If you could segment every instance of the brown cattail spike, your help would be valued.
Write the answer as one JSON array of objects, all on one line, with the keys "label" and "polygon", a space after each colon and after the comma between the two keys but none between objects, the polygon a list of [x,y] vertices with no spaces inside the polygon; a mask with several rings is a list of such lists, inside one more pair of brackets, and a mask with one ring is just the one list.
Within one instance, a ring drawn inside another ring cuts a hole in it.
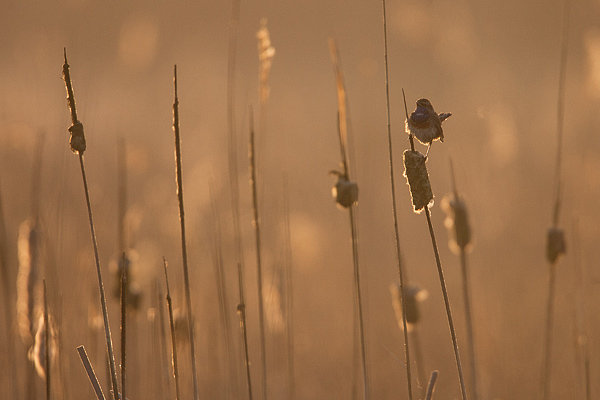
[{"label": "brown cattail spike", "polygon": [[444,224],[450,233],[450,246],[453,251],[459,252],[460,248],[465,251],[471,242],[471,230],[468,218],[468,214],[465,202],[460,198],[449,192],[443,199],[441,205],[447,216]]},{"label": "brown cattail spike", "polygon": [[349,181],[343,174],[338,171],[332,170],[334,171],[330,171],[330,175],[333,175],[337,177],[336,181],[332,190],[332,195],[336,201],[338,205],[344,208],[348,208],[356,203],[358,198],[358,188],[357,183]]},{"label": "brown cattail spike", "polygon": [[71,150],[75,153],[83,154],[86,149],[86,144],[83,126],[81,122],[77,120],[77,115],[74,96],[68,63],[65,48],[64,53],[63,76],[65,82],[67,93],[67,99],[71,115],[72,124],[68,129],[71,135],[70,142]]},{"label": "brown cattail spike", "polygon": [[566,243],[563,230],[557,227],[553,227],[547,230],[547,247],[546,254],[547,258],[551,264],[554,264],[560,256],[566,252]]},{"label": "brown cattail spike", "polygon": [[407,179],[415,212],[420,213],[426,206],[430,208],[433,204],[433,198],[434,198],[425,162],[426,162],[426,157],[418,151],[405,150],[403,154],[404,166],[405,168],[404,175]]}]

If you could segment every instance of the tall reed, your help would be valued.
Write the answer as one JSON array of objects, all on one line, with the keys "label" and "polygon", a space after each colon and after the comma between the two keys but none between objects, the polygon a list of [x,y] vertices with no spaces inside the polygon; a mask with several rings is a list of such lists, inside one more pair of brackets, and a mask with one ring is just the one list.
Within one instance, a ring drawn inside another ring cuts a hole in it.
[{"label": "tall reed", "polygon": [[347,152],[348,140],[346,106],[346,91],[343,78],[343,74],[340,65],[338,51],[334,39],[329,39],[330,53],[335,75],[338,104],[338,119],[337,124],[340,147],[342,172],[331,170],[331,174],[338,176],[332,192],[338,205],[342,208],[348,209],[349,211],[351,233],[354,285],[356,304],[356,312],[358,316],[360,351],[362,362],[362,373],[364,400],[369,399],[370,395],[366,350],[366,343],[364,326],[362,297],[360,281],[357,222],[354,207],[358,198],[358,187],[356,183],[351,181]]},{"label": "tall reed", "polygon": [[109,364],[114,400],[118,400],[118,389],[116,367],[108,316],[104,287],[102,277],[92,213],[88,187],[85,171],[83,153],[86,149],[86,144],[83,127],[82,123],[77,119],[77,115],[74,96],[65,47],[64,52],[63,77],[65,82],[67,93],[67,98],[71,116],[72,124],[69,131],[71,135],[70,140],[70,145],[73,152],[78,154],[81,170],[87,207],[96,267],[104,325],[105,334]]},{"label": "tall reed", "polygon": [[562,190],[562,151],[564,124],[564,103],[567,59],[568,55],[569,11],[569,0],[565,0],[563,12],[562,40],[560,61],[557,108],[557,145],[555,179],[555,196],[551,227],[547,231],[546,255],[549,265],[549,282],[546,312],[546,323],[544,341],[544,350],[542,364],[542,370],[541,391],[543,400],[549,399],[550,394],[553,334],[553,320],[556,285],[556,273],[557,261],[566,251],[566,243],[563,229],[558,227],[560,218]]},{"label": "tall reed", "polygon": [[[386,91],[386,107],[387,129],[391,194],[393,220],[397,266],[398,267],[399,287],[402,310],[402,320],[404,340],[404,345],[407,387],[409,399],[412,400],[411,364],[405,304],[406,302],[402,262],[398,224],[395,184],[393,151],[391,130],[390,107],[389,84],[388,50],[387,29],[386,6],[386,1],[382,0],[382,7],[384,46],[385,89]],[[411,147],[414,147],[412,136],[409,136]]]},{"label": "tall reed", "polygon": [[94,370],[88,357],[84,345],[77,347],[78,354],[85,370],[91,385],[96,395],[97,400],[105,400],[105,397],[103,393],[100,385]]},{"label": "tall reed", "polygon": [[177,192],[179,208],[180,230],[181,234],[183,267],[186,305],[188,317],[188,332],[190,344],[190,355],[192,367],[193,390],[194,400],[198,400],[199,396],[195,352],[194,325],[194,320],[192,307],[190,283],[188,265],[185,224],[185,217],[183,195],[182,166],[181,155],[179,117],[179,101],[177,91],[177,67],[175,64],[174,69],[174,92],[173,115],[173,128],[175,140],[175,151],[176,173]]},{"label": "tall reed", "polygon": [[175,381],[176,395],[175,400],[179,400],[180,398],[179,370],[178,363],[177,347],[176,334],[172,301],[170,293],[168,277],[167,270],[168,265],[166,260],[163,256],[163,262],[166,286],[166,299],[168,308],[169,318],[169,323],[171,335],[172,351],[172,362],[173,374]]},{"label": "tall reed", "polygon": [[295,366],[294,337],[294,318],[293,309],[294,305],[293,286],[293,265],[291,241],[289,190],[287,175],[284,175],[283,184],[284,197],[283,200],[285,251],[284,271],[285,291],[285,309],[286,313],[285,317],[286,321],[285,325],[287,340],[287,357],[288,379],[288,396],[290,400],[295,400],[296,396]]}]

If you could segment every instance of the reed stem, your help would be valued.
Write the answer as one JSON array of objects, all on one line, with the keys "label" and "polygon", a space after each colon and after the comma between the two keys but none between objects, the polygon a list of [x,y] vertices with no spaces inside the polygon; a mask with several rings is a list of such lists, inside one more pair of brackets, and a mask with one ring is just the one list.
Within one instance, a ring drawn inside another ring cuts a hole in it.
[{"label": "reed stem", "polygon": [[257,191],[256,170],[255,147],[255,135],[253,123],[252,110],[250,110],[250,138],[249,149],[251,182],[252,190],[253,212],[253,224],[255,232],[256,242],[257,272],[258,301],[259,305],[260,347],[262,370],[262,398],[267,399],[267,373],[266,350],[265,338],[264,313],[262,275],[261,250],[261,244],[260,225],[258,209],[258,198]]},{"label": "reed stem", "polygon": [[169,319],[172,347],[172,363],[174,379],[175,379],[176,396],[175,400],[180,400],[179,370],[178,365],[177,349],[177,345],[173,311],[172,302],[170,294],[169,283],[168,284],[167,264],[166,260],[163,256],[163,261],[167,293],[166,296],[167,306],[168,304]]},{"label": "reed stem", "polygon": [[183,196],[183,190],[182,171],[179,120],[179,102],[177,92],[177,67],[175,64],[174,71],[174,93],[173,116],[173,127],[175,139],[175,152],[176,170],[177,192],[178,197],[182,247],[182,256],[184,277],[186,304],[188,313],[190,349],[190,354],[192,367],[194,400],[198,400],[199,396],[195,351],[194,326],[194,320],[192,306],[187,251],[185,228],[185,218]]},{"label": "reed stem", "polygon": [[477,400],[478,398],[477,371],[475,345],[473,326],[472,318],[470,294],[470,289],[467,265],[467,258],[465,248],[461,246],[460,251],[460,256],[463,285],[463,294],[465,311],[465,315],[467,331],[467,339],[470,349],[470,358],[472,394],[472,399]]},{"label": "reed stem", "polygon": [[126,312],[127,304],[127,279],[126,266],[125,252],[122,253],[121,284],[121,399],[126,400],[126,348],[127,316]]},{"label": "reed stem", "polygon": [[444,299],[447,317],[452,340],[457,368],[461,390],[462,399],[466,400],[467,397],[458,346],[453,320],[450,307],[449,300],[443,272],[435,237],[434,229],[433,229],[429,207],[425,206],[425,211],[435,257],[437,266],[440,283]]},{"label": "reed stem", "polygon": [[85,349],[83,345],[77,347],[78,353],[91,384],[94,391],[96,395],[97,400],[105,400],[105,398],[98,380],[96,375],[90,362]]},{"label": "reed stem", "polygon": [[427,389],[425,400],[430,400],[432,399],[438,374],[438,370],[433,370],[435,371],[432,371]]},{"label": "reed stem", "polygon": [[248,347],[246,315],[246,308],[244,296],[244,290],[242,268],[241,263],[238,263],[238,273],[239,295],[239,302],[237,308],[240,320],[240,328],[242,332],[246,373],[248,394],[249,400],[253,399],[251,380],[250,366],[249,351]]},{"label": "reed stem", "polygon": [[[384,41],[384,53],[385,75],[387,128],[388,138],[389,161],[391,193],[393,220],[399,281],[399,287],[401,299],[402,311],[402,318],[404,341],[405,363],[406,368],[407,386],[409,400],[413,400],[411,373],[411,365],[407,324],[406,320],[405,291],[399,235],[396,199],[394,172],[393,150],[392,141],[390,111],[389,78],[387,32],[386,7],[386,1],[382,0]],[[414,145],[412,135],[408,135],[413,151]]]}]

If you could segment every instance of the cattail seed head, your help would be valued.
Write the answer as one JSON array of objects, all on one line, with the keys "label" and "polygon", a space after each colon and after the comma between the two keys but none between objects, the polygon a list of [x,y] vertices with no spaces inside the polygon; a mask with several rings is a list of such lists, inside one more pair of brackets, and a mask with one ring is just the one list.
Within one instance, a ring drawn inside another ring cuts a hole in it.
[{"label": "cattail seed head", "polygon": [[[127,295],[127,306],[133,311],[139,310],[141,306],[142,296],[142,292],[140,286],[136,281],[138,269],[139,255],[134,249],[128,249],[125,253],[125,272]],[[123,257],[121,256],[110,263],[109,268],[113,276],[114,285],[113,288],[113,294],[116,299],[120,299],[121,295],[121,276],[123,269]]]},{"label": "cattail seed head", "polygon": [[446,218],[444,223],[449,232],[449,246],[455,253],[459,253],[461,249],[465,251],[471,243],[472,238],[467,209],[465,202],[461,198],[457,197],[452,193],[448,193],[443,199],[441,205],[442,208],[446,214]]},{"label": "cattail seed head", "polygon": [[343,208],[348,208],[356,203],[358,198],[358,188],[357,183],[349,181],[343,174],[338,171],[332,170],[334,171],[330,171],[330,175],[333,175],[337,177],[336,181],[332,190],[332,195],[336,201],[337,205]]},{"label": "cattail seed head", "polygon": [[417,151],[405,150],[403,154],[404,166],[405,168],[404,175],[407,179],[407,183],[410,190],[413,205],[415,213],[420,213],[424,208],[433,206],[433,194],[426,165],[426,159],[424,155]]},{"label": "cattail seed head", "polygon": [[[405,294],[406,302],[405,306],[406,310],[406,314],[407,328],[409,332],[413,330],[420,320],[419,303],[426,299],[428,296],[428,292],[424,289],[420,288],[417,284],[409,284],[405,286]],[[403,330],[402,309],[402,301],[399,284],[395,283],[390,285],[390,291],[392,298],[392,304],[399,327]]]},{"label": "cattail seed head", "polygon": [[42,297],[40,281],[40,248],[39,227],[33,219],[29,219],[20,224],[18,243],[18,249],[19,269],[17,279],[17,317],[20,335],[26,345],[31,345],[35,331],[34,325],[36,317],[41,311]]},{"label": "cattail seed head", "polygon": [[70,138],[70,144],[71,150],[75,153],[83,154],[86,149],[86,140],[85,140],[83,124],[79,120],[72,124],[68,129],[71,135]]},{"label": "cattail seed head", "polygon": [[551,227],[547,232],[547,243],[546,256],[548,260],[551,264],[554,264],[560,256],[566,253],[566,243],[564,234],[563,230],[557,227]]},{"label": "cattail seed head", "polygon": [[[44,316],[40,314],[37,324],[37,329],[34,342],[29,351],[28,356],[30,360],[34,365],[37,373],[44,381],[46,378],[46,342],[45,338],[46,332],[46,327],[44,321]],[[58,353],[58,350],[56,336],[56,330],[54,327],[52,319],[49,316],[49,324],[50,328],[48,331],[49,360],[51,366]]]}]

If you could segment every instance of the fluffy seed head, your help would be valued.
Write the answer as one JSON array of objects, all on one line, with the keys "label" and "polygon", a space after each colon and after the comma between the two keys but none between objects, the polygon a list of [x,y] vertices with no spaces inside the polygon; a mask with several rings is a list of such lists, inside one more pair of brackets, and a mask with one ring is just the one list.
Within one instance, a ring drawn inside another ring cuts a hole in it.
[{"label": "fluffy seed head", "polygon": [[404,166],[405,168],[404,175],[407,179],[407,183],[410,190],[413,205],[415,213],[420,213],[426,206],[429,207],[433,206],[433,198],[434,198],[425,162],[426,160],[424,155],[417,151],[406,150],[403,154]]}]

